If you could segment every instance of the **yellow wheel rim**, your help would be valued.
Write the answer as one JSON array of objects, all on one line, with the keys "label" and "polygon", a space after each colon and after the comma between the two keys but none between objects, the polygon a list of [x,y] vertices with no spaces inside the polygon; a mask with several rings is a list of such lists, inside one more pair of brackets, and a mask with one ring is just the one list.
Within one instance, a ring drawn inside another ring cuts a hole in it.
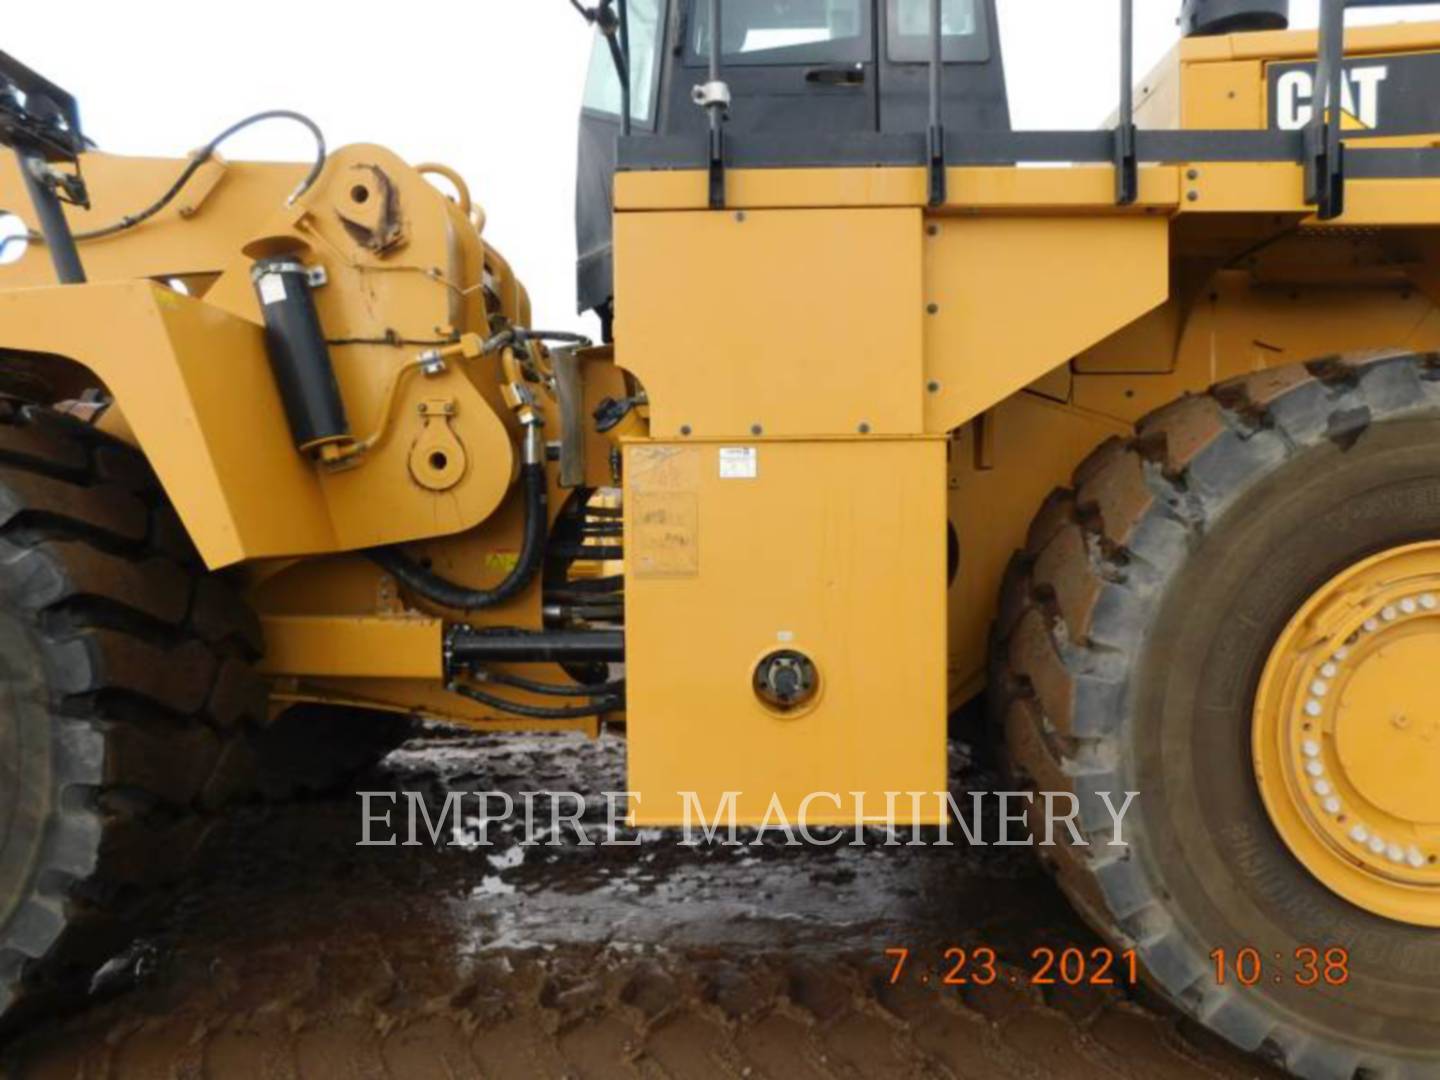
[{"label": "yellow wheel rim", "polygon": [[1253,723],[1253,752],[1257,779],[1267,811],[1285,843],[1305,867],[1330,890],[1371,913],[1415,925],[1440,926],[1440,541],[1395,548],[1352,566],[1319,589],[1283,631],[1270,656],[1258,688]]}]

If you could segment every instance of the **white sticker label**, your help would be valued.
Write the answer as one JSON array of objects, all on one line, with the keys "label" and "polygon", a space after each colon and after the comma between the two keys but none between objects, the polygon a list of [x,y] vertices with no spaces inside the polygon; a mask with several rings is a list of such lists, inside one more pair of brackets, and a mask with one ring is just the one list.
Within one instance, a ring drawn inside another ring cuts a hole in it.
[{"label": "white sticker label", "polygon": [[758,474],[757,448],[751,447],[721,447],[719,451],[719,474],[721,479],[755,479]]},{"label": "white sticker label", "polygon": [[259,291],[263,305],[268,305],[284,301],[287,295],[283,277],[279,274],[273,274],[262,275],[259,280]]}]

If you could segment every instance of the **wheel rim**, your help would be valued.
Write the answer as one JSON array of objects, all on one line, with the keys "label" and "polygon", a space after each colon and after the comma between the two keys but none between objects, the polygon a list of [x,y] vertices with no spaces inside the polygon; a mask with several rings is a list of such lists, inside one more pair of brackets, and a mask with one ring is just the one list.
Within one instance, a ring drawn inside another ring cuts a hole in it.
[{"label": "wheel rim", "polygon": [[1288,848],[1331,891],[1373,914],[1416,925],[1440,927],[1440,541],[1394,548],[1353,565],[1316,591],[1283,631],[1270,654],[1257,693],[1253,725],[1253,750],[1257,781],[1268,813]]}]

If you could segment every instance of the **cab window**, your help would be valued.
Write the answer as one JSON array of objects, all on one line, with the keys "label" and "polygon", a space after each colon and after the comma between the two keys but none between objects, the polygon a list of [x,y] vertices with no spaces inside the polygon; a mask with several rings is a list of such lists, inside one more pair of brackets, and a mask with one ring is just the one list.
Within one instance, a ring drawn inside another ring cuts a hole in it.
[{"label": "cab window", "polygon": [[[722,63],[726,65],[770,65],[860,63],[873,60],[870,0],[722,0]],[[704,63],[709,56],[709,0],[693,0],[690,10],[687,57],[690,63]]]},{"label": "cab window", "polygon": [[[658,76],[660,0],[628,0],[627,15],[630,44],[631,88],[631,120],[638,125],[648,127],[653,125]],[[597,31],[592,49],[583,101],[584,109],[618,118],[621,110],[621,88],[606,38]]]},{"label": "cab window", "polygon": [[[989,39],[984,22],[984,9],[978,0],[942,0],[941,13],[943,59],[947,62],[984,62],[990,58]],[[930,59],[930,0],[887,0],[888,28],[887,56],[893,63],[928,63]]]}]

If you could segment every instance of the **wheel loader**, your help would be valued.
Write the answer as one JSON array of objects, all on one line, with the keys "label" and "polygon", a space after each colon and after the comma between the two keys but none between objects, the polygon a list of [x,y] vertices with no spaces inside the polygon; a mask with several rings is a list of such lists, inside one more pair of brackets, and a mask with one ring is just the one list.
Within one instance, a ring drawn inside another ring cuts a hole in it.
[{"label": "wheel loader", "polygon": [[[535,326],[524,284],[485,236],[485,213],[455,171],[364,144],[329,150],[313,121],[288,110],[250,116],[182,159],[127,158],[96,149],[69,93],[7,56],[0,61],[0,207],[13,215],[0,264],[0,1005],[9,1025],[29,1023],[122,945],[161,903],[226,805],[341,782],[394,747],[415,718],[491,731],[624,729],[634,825],[679,824],[686,792],[754,824],[815,794],[810,824],[895,820],[894,792],[945,792],[947,719],[977,715],[1018,788],[1072,796],[1079,830],[1039,852],[1079,911],[1161,997],[1205,1027],[1303,1077],[1422,1077],[1440,1072],[1440,176],[1440,21],[1348,30],[1345,11],[1387,0],[1323,0],[1319,31],[1289,30],[1287,0],[1186,0],[1177,45],[1148,76],[1132,71],[1133,2],[1095,5],[1122,30],[1119,110],[1098,131],[1024,132],[1011,127],[996,0],[604,0],[584,13],[597,41],[579,126],[578,299],[603,327],[600,342]],[[228,160],[225,140],[256,122],[304,124],[317,152],[295,164]],[[1136,792],[1127,846],[1086,842],[1111,826],[1106,799]],[[940,811],[900,800],[899,824],[935,825]]]}]

